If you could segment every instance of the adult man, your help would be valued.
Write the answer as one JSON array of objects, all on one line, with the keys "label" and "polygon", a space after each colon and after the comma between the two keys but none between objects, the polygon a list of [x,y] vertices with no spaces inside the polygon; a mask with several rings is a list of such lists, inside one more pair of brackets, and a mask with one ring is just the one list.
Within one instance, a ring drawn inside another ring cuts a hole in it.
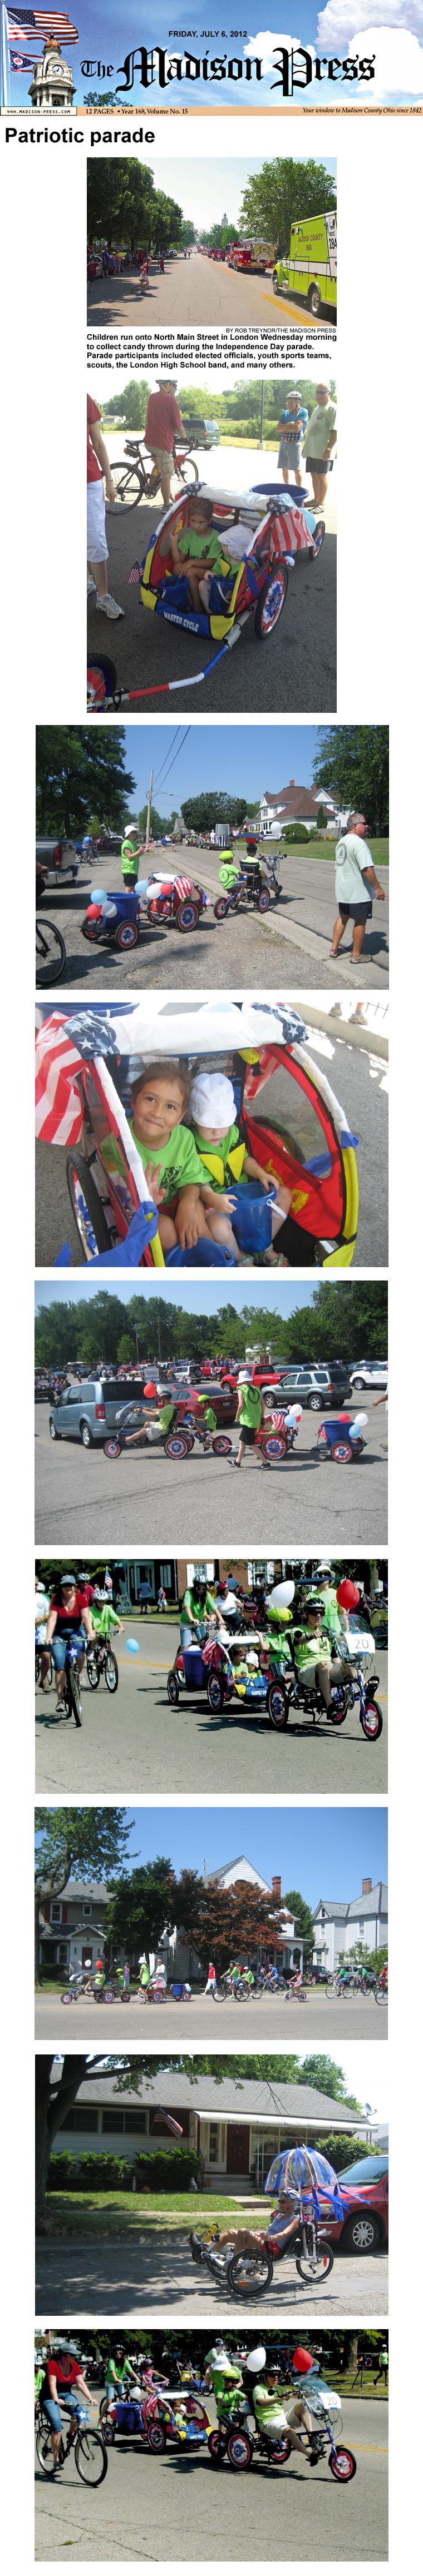
[{"label": "adult man", "polygon": [[332,470],[331,463],[332,450],[336,445],[336,404],[331,400],[330,387],[320,382],[315,389],[315,407],[309,418],[303,442],[306,468],[312,479],[314,504],[319,510],[324,507],[327,491],[328,470]]},{"label": "adult man", "polygon": [[177,430],[184,437],[183,425],[178,405],[175,399],[176,380],[158,380],[158,391],[148,396],[145,432],[145,443],[157,465],[160,477],[164,511],[170,508],[174,437]]},{"label": "adult man", "polygon": [[46,1643],[42,1658],[41,1678],[42,1682],[48,1670],[48,1650],[50,1646],[57,1679],[57,1691],[56,1708],[59,1712],[62,1707],[66,1650],[70,1638],[73,1638],[78,1647],[78,1671],[81,1679],[86,1649],[86,1639],[93,1643],[94,1635],[90,1609],[85,1605],[83,1596],[77,1586],[74,1574],[70,1572],[62,1576],[57,1588],[52,1595],[46,1633]]},{"label": "adult man", "polygon": [[39,2394],[40,2404],[49,2419],[51,2428],[51,2443],[54,2465],[53,2476],[56,2472],[60,2442],[63,2428],[59,2401],[59,2397],[65,2398],[71,2389],[90,2402],[90,2393],[83,2378],[75,2345],[68,2344],[53,2350],[47,2362]]},{"label": "adult man", "polygon": [[372,913],[371,888],[375,893],[377,901],[385,901],[385,893],[377,877],[365,837],[367,827],[364,815],[352,811],[348,817],[346,828],[336,845],[335,856],[335,892],[338,903],[338,914],[334,926],[332,944],[329,957],[335,959],[349,918],[353,920],[353,937],[352,956],[353,962],[359,962],[364,940],[366,922]]},{"label": "adult man", "polygon": [[115,490],[107,450],[99,427],[101,413],[92,396],[87,395],[87,563],[89,567],[87,582],[87,597],[96,590],[96,610],[104,611],[109,619],[118,619],[125,613],[108,591],[107,582],[108,550],[105,529],[105,499],[103,485],[104,477],[107,500],[113,505],[115,498]]}]

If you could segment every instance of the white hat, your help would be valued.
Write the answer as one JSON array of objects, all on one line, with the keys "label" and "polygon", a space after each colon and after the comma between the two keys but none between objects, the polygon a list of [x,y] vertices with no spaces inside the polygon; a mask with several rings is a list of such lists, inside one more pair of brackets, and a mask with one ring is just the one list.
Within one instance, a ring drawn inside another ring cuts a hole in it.
[{"label": "white hat", "polygon": [[238,1372],[238,1385],[245,1385],[251,1383],[249,1371],[244,1369]]},{"label": "white hat", "polygon": [[236,1116],[236,1105],[232,1083],[225,1074],[204,1072],[194,1078],[191,1091],[190,1106],[194,1120],[205,1125],[222,1125],[224,1132]]}]

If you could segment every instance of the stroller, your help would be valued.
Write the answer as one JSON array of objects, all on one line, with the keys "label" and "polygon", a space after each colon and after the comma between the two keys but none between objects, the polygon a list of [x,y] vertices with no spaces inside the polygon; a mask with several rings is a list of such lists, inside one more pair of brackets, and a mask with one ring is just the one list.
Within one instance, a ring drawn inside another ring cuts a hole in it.
[{"label": "stroller", "polygon": [[[306,561],[316,559],[325,538],[324,520],[317,523],[305,489],[268,483],[242,493],[220,491],[199,483],[195,499],[207,498],[213,505],[213,529],[222,539],[222,572],[211,580],[208,609],[193,610],[186,578],[175,577],[169,541],[171,534],[179,536],[186,525],[193,494],[181,492],[159,522],[140,565],[136,560],[128,577],[129,584],[140,584],[142,606],[193,635],[208,637],[219,647],[204,670],[193,677],[201,682],[238,639],[243,627],[252,616],[257,640],[268,640],[278,624],[284,607],[288,585],[288,568],[293,569],[298,554]],[[87,705],[102,711],[160,692],[147,688],[122,692],[118,686],[113,664],[92,658],[87,669]],[[241,524],[243,546],[234,563],[230,555],[231,532]],[[171,686],[188,684],[182,679]]]},{"label": "stroller", "polygon": [[[358,1218],[358,1187],[354,1135],[324,1073],[309,1053],[305,1024],[289,1005],[217,1004],[209,1000],[193,1014],[180,1011],[164,1020],[152,997],[147,1003],[77,1010],[68,1021],[63,1011],[52,1011],[36,1040],[36,1124],[38,1136],[55,1143],[56,1119],[51,1113],[50,1078],[54,1078],[58,1143],[66,1140],[68,1189],[84,1260],[106,1259],[117,1246],[123,1267],[141,1267],[145,1260],[163,1266],[164,1258],[157,1230],[157,1210],[148,1196],[142,1163],[128,1124],[131,1107],[131,1066],[164,1049],[193,1070],[231,1070],[240,1140],[231,1194],[238,1198],[233,1228],[243,1249],[256,1262],[271,1241],[271,1198],[283,1179],[292,1191],[290,1212],[273,1241],[293,1266],[348,1267],[353,1256]],[[166,1266],[228,1265],[234,1255],[204,1237],[191,1254],[176,1247],[166,1255]],[[268,1173],[268,1192],[254,1182],[243,1188],[239,1180],[244,1147]]]}]

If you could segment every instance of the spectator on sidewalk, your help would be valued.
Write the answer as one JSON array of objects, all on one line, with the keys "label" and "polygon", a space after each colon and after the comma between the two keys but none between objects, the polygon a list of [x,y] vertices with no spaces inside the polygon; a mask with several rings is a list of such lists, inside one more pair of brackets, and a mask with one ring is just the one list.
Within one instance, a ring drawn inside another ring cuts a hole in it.
[{"label": "spectator on sidewalk", "polygon": [[278,423],[278,430],[280,441],[277,463],[278,470],[282,469],[283,480],[286,485],[294,473],[296,485],[301,486],[303,478],[301,467],[301,449],[303,434],[307,427],[307,413],[301,402],[301,396],[299,391],[288,393],[285,408]]},{"label": "spectator on sidewalk", "polygon": [[331,397],[329,385],[320,382],[315,389],[315,407],[308,421],[303,442],[306,470],[311,476],[315,508],[322,509],[326,500],[328,472],[332,470],[332,451],[336,445],[336,405]]},{"label": "spectator on sidewalk", "polygon": [[375,892],[377,901],[385,901],[385,894],[376,875],[371,856],[365,837],[367,826],[363,815],[352,812],[348,818],[346,829],[335,847],[335,892],[339,908],[334,927],[330,958],[335,960],[349,917],[353,922],[353,941],[352,954],[353,962],[359,962],[364,940],[366,923],[372,913],[371,889]]},{"label": "spectator on sidewalk", "polygon": [[91,396],[87,394],[87,598],[96,591],[96,608],[115,620],[123,616],[123,610],[108,591],[107,582],[108,551],[105,528],[105,497],[103,477],[108,501],[113,504],[115,500],[115,489],[107,450],[99,427],[101,412]]}]

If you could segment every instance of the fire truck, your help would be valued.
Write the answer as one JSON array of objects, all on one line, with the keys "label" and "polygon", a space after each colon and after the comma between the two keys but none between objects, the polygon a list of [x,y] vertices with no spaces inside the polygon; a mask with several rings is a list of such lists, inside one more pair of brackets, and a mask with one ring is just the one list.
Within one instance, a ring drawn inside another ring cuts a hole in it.
[{"label": "fire truck", "polygon": [[227,264],[237,270],[248,270],[255,273],[262,273],[273,269],[275,254],[275,245],[258,238],[251,238],[229,244],[226,254]]}]

